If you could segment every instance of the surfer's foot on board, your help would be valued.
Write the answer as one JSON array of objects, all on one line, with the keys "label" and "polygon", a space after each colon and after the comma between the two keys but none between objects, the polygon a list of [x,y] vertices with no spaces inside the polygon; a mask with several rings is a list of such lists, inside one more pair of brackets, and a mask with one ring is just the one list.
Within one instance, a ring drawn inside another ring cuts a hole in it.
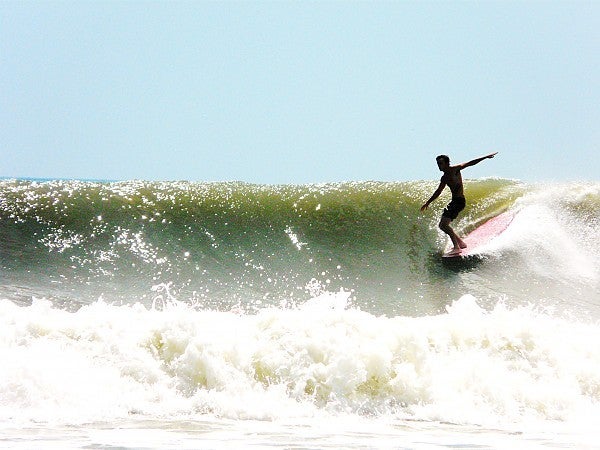
[{"label": "surfer's foot on board", "polygon": [[459,248],[462,249],[467,248],[467,244],[465,242],[460,239],[458,240]]}]

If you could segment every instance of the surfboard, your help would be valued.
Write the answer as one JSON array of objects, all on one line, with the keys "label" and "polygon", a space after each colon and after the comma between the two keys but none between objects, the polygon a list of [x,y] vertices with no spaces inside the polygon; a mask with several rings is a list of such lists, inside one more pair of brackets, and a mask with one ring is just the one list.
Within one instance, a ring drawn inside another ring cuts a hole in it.
[{"label": "surfboard", "polygon": [[490,219],[478,227],[462,239],[467,244],[467,248],[455,252],[450,244],[442,256],[444,258],[461,258],[479,253],[478,248],[492,240],[506,230],[514,218],[514,213],[509,210]]}]

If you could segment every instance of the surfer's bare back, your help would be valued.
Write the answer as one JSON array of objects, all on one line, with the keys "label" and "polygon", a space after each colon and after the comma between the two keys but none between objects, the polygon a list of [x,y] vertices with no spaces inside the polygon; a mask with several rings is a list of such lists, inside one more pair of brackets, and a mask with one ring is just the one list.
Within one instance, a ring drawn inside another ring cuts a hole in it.
[{"label": "surfer's bare back", "polygon": [[461,248],[466,248],[466,245],[450,226],[450,224],[466,206],[466,201],[464,196],[463,183],[461,174],[461,170],[474,165],[486,159],[494,157],[498,152],[495,152],[467,162],[456,165],[450,165],[450,158],[446,155],[440,155],[435,158],[439,169],[444,173],[440,180],[440,184],[429,200],[421,207],[421,211],[425,211],[432,202],[439,197],[439,196],[447,185],[451,189],[452,197],[451,201],[444,210],[438,227],[449,236],[453,244],[453,252],[459,253]]}]

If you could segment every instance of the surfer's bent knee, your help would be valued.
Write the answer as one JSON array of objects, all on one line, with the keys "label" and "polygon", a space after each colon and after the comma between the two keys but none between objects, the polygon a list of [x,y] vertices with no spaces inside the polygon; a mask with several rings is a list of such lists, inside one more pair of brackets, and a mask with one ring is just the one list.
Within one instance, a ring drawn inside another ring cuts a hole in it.
[{"label": "surfer's bent knee", "polygon": [[446,217],[442,217],[438,225],[441,230],[444,231],[449,228],[450,228],[450,224],[452,221],[452,220]]}]

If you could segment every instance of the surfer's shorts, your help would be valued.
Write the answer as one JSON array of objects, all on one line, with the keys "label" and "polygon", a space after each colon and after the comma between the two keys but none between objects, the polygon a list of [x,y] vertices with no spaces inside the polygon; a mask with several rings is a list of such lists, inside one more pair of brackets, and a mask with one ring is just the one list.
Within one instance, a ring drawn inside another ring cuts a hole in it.
[{"label": "surfer's shorts", "polygon": [[464,197],[457,197],[452,199],[450,203],[447,205],[442,214],[442,217],[445,217],[454,220],[458,215],[466,206],[466,201]]}]

